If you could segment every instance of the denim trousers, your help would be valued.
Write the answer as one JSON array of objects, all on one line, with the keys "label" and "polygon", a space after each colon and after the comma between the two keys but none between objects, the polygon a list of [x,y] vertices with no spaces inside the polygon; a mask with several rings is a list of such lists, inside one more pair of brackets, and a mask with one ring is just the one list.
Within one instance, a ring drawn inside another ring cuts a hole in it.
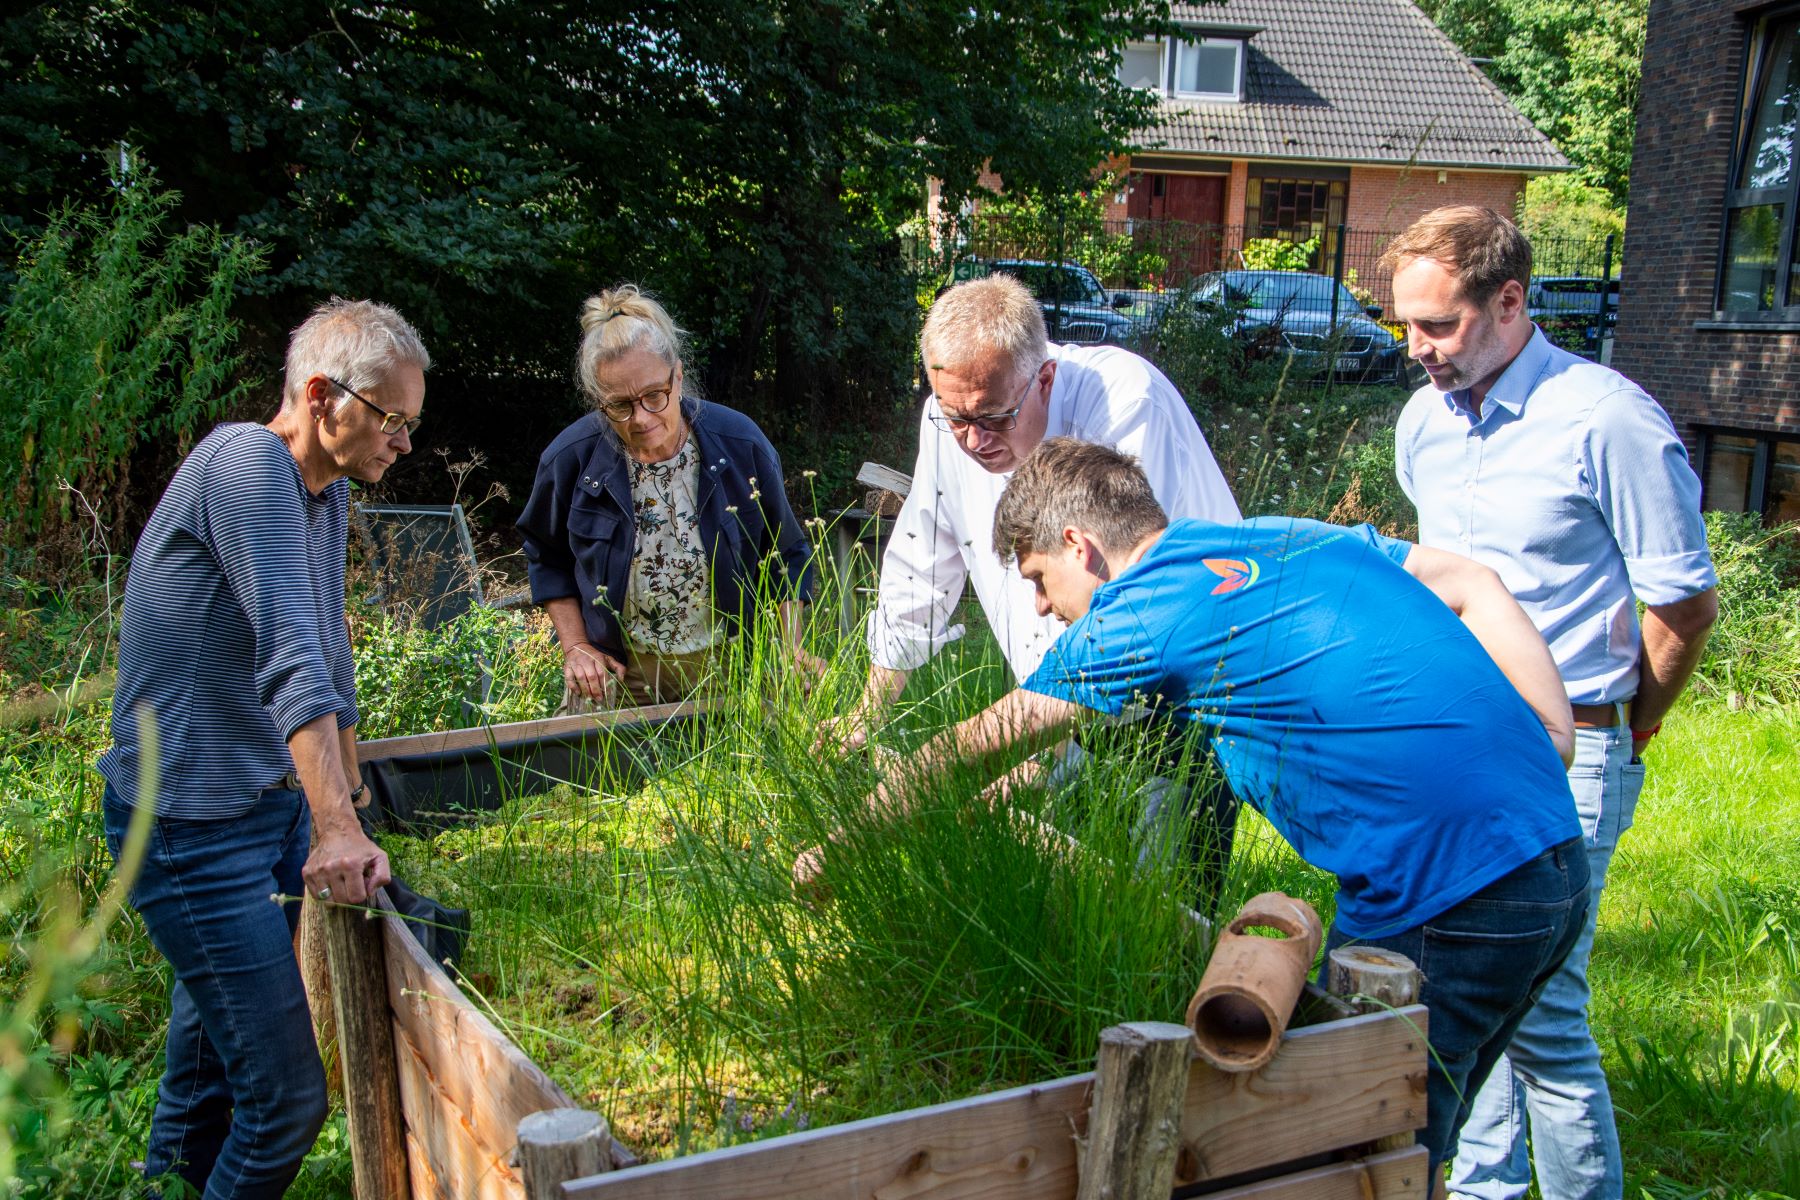
[{"label": "denim trousers", "polygon": [[[140,873],[129,898],[174,973],[166,1056],[145,1159],[147,1177],[172,1174],[185,1180],[207,1199],[280,1197],[296,1176],[322,1125],[328,1109],[325,1081],[293,946],[299,904],[271,902],[271,894],[301,895],[303,866],[310,851],[310,815],[300,791],[271,787],[246,814],[222,821],[158,818],[153,824]],[[107,845],[116,862],[133,811],[108,786],[104,806]]]},{"label": "denim trousers", "polygon": [[1450,1193],[1479,1200],[1509,1200],[1526,1195],[1535,1162],[1540,1194],[1547,1200],[1620,1200],[1624,1174],[1612,1104],[1598,1049],[1589,1028],[1587,967],[1592,949],[1601,890],[1620,837],[1631,825],[1644,778],[1643,764],[1633,761],[1629,732],[1622,723],[1613,729],[1577,729],[1577,757],[1569,775],[1590,863],[1590,908],[1577,945],[1518,1029],[1507,1052],[1476,1098],[1450,1177]]},{"label": "denim trousers", "polygon": [[1433,1175],[1454,1150],[1476,1092],[1499,1059],[1534,999],[1571,951],[1581,931],[1588,902],[1588,865],[1579,839],[1571,839],[1534,858],[1471,897],[1419,925],[1387,937],[1349,938],[1334,925],[1327,939],[1327,950],[1354,943],[1391,949],[1411,959],[1424,976],[1419,1000],[1429,1009],[1428,1031],[1427,1124],[1418,1141],[1429,1150]]}]

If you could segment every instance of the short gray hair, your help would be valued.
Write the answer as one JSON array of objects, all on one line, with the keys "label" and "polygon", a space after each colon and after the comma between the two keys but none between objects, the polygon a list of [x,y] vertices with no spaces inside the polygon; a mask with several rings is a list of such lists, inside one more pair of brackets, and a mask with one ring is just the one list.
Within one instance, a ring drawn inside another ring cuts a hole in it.
[{"label": "short gray hair", "polygon": [[1016,377],[1037,369],[1048,357],[1048,339],[1041,310],[1029,290],[1021,282],[1003,273],[954,285],[938,298],[928,314],[921,337],[921,354],[928,370],[944,368],[959,372],[997,351],[1012,361]]},{"label": "short gray hair", "polygon": [[1108,552],[1125,553],[1169,522],[1137,460],[1110,447],[1062,436],[1043,441],[1021,464],[1000,498],[994,519],[993,544],[1003,566],[1035,553],[1050,553],[1060,545],[1063,528],[1074,527],[1091,533]]},{"label": "short gray hair", "polygon": [[[322,375],[358,392],[380,385],[396,365],[412,365],[425,372],[432,362],[417,330],[392,307],[371,301],[334,297],[315,309],[290,337],[285,362],[284,405],[299,404],[300,390],[312,376]],[[337,400],[340,409],[351,400],[346,394]]]}]

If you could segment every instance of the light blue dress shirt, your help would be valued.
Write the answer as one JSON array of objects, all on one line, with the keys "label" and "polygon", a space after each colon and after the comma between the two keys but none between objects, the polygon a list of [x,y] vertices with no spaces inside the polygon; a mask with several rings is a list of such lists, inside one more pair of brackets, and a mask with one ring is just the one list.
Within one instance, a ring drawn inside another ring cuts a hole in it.
[{"label": "light blue dress shirt", "polygon": [[1640,641],[1634,598],[1651,605],[1674,604],[1717,584],[1699,508],[1700,485],[1670,418],[1654,400],[1623,375],[1553,346],[1539,329],[1485,397],[1479,416],[1470,411],[1468,392],[1442,393],[1429,384],[1410,398],[1396,429],[1396,474],[1420,513],[1420,544],[1461,553],[1494,568],[1548,642],[1573,704],[1626,702],[1637,690]]}]

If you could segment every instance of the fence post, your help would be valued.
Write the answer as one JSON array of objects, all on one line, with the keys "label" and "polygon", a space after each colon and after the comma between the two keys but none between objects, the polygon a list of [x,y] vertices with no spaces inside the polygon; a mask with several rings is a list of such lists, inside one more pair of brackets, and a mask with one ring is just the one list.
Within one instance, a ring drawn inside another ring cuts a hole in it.
[{"label": "fence post", "polygon": [[611,1170],[609,1126],[599,1114],[580,1109],[564,1108],[541,1111],[522,1118],[517,1128],[518,1156],[527,1200],[561,1200],[563,1182],[599,1174]]},{"label": "fence post", "polygon": [[1594,362],[1600,362],[1603,354],[1606,332],[1606,318],[1610,303],[1610,280],[1615,246],[1616,234],[1609,233],[1606,238],[1603,255],[1603,268],[1601,274],[1593,347]]},{"label": "fence post", "polygon": [[1336,333],[1339,316],[1339,303],[1345,272],[1346,227],[1341,223],[1336,229],[1336,235],[1333,259],[1333,276],[1334,286],[1331,299],[1331,332]]},{"label": "fence post", "polygon": [[[1374,946],[1352,944],[1332,950],[1328,956],[1326,971],[1327,991],[1348,1001],[1360,1012],[1381,1011],[1417,1003],[1422,983],[1422,974],[1412,960],[1397,952]],[[1371,1145],[1369,1153],[1379,1153],[1412,1145],[1416,1141],[1413,1132],[1382,1137]]]},{"label": "fence post", "polygon": [[1079,1168],[1078,1200],[1166,1200],[1172,1191],[1181,1138],[1181,1120],[1193,1050],[1192,1032],[1184,1025],[1145,1021],[1111,1027],[1102,1031],[1085,1145]]},{"label": "fence post", "polygon": [[410,1189],[392,1019],[388,1000],[385,941],[372,896],[368,906],[322,905],[340,1059],[344,1076],[348,1136],[352,1153],[354,1195],[360,1200],[408,1200]]}]

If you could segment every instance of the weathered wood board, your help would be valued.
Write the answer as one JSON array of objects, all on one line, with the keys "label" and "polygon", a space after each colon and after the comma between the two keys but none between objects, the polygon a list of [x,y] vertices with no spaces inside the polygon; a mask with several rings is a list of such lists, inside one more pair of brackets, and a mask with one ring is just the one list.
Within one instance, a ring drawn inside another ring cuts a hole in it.
[{"label": "weathered wood board", "polygon": [[1205,1194],[1200,1200],[1425,1200],[1429,1193],[1429,1160],[1425,1148],[1416,1146],[1375,1155],[1356,1161],[1331,1165]]}]

